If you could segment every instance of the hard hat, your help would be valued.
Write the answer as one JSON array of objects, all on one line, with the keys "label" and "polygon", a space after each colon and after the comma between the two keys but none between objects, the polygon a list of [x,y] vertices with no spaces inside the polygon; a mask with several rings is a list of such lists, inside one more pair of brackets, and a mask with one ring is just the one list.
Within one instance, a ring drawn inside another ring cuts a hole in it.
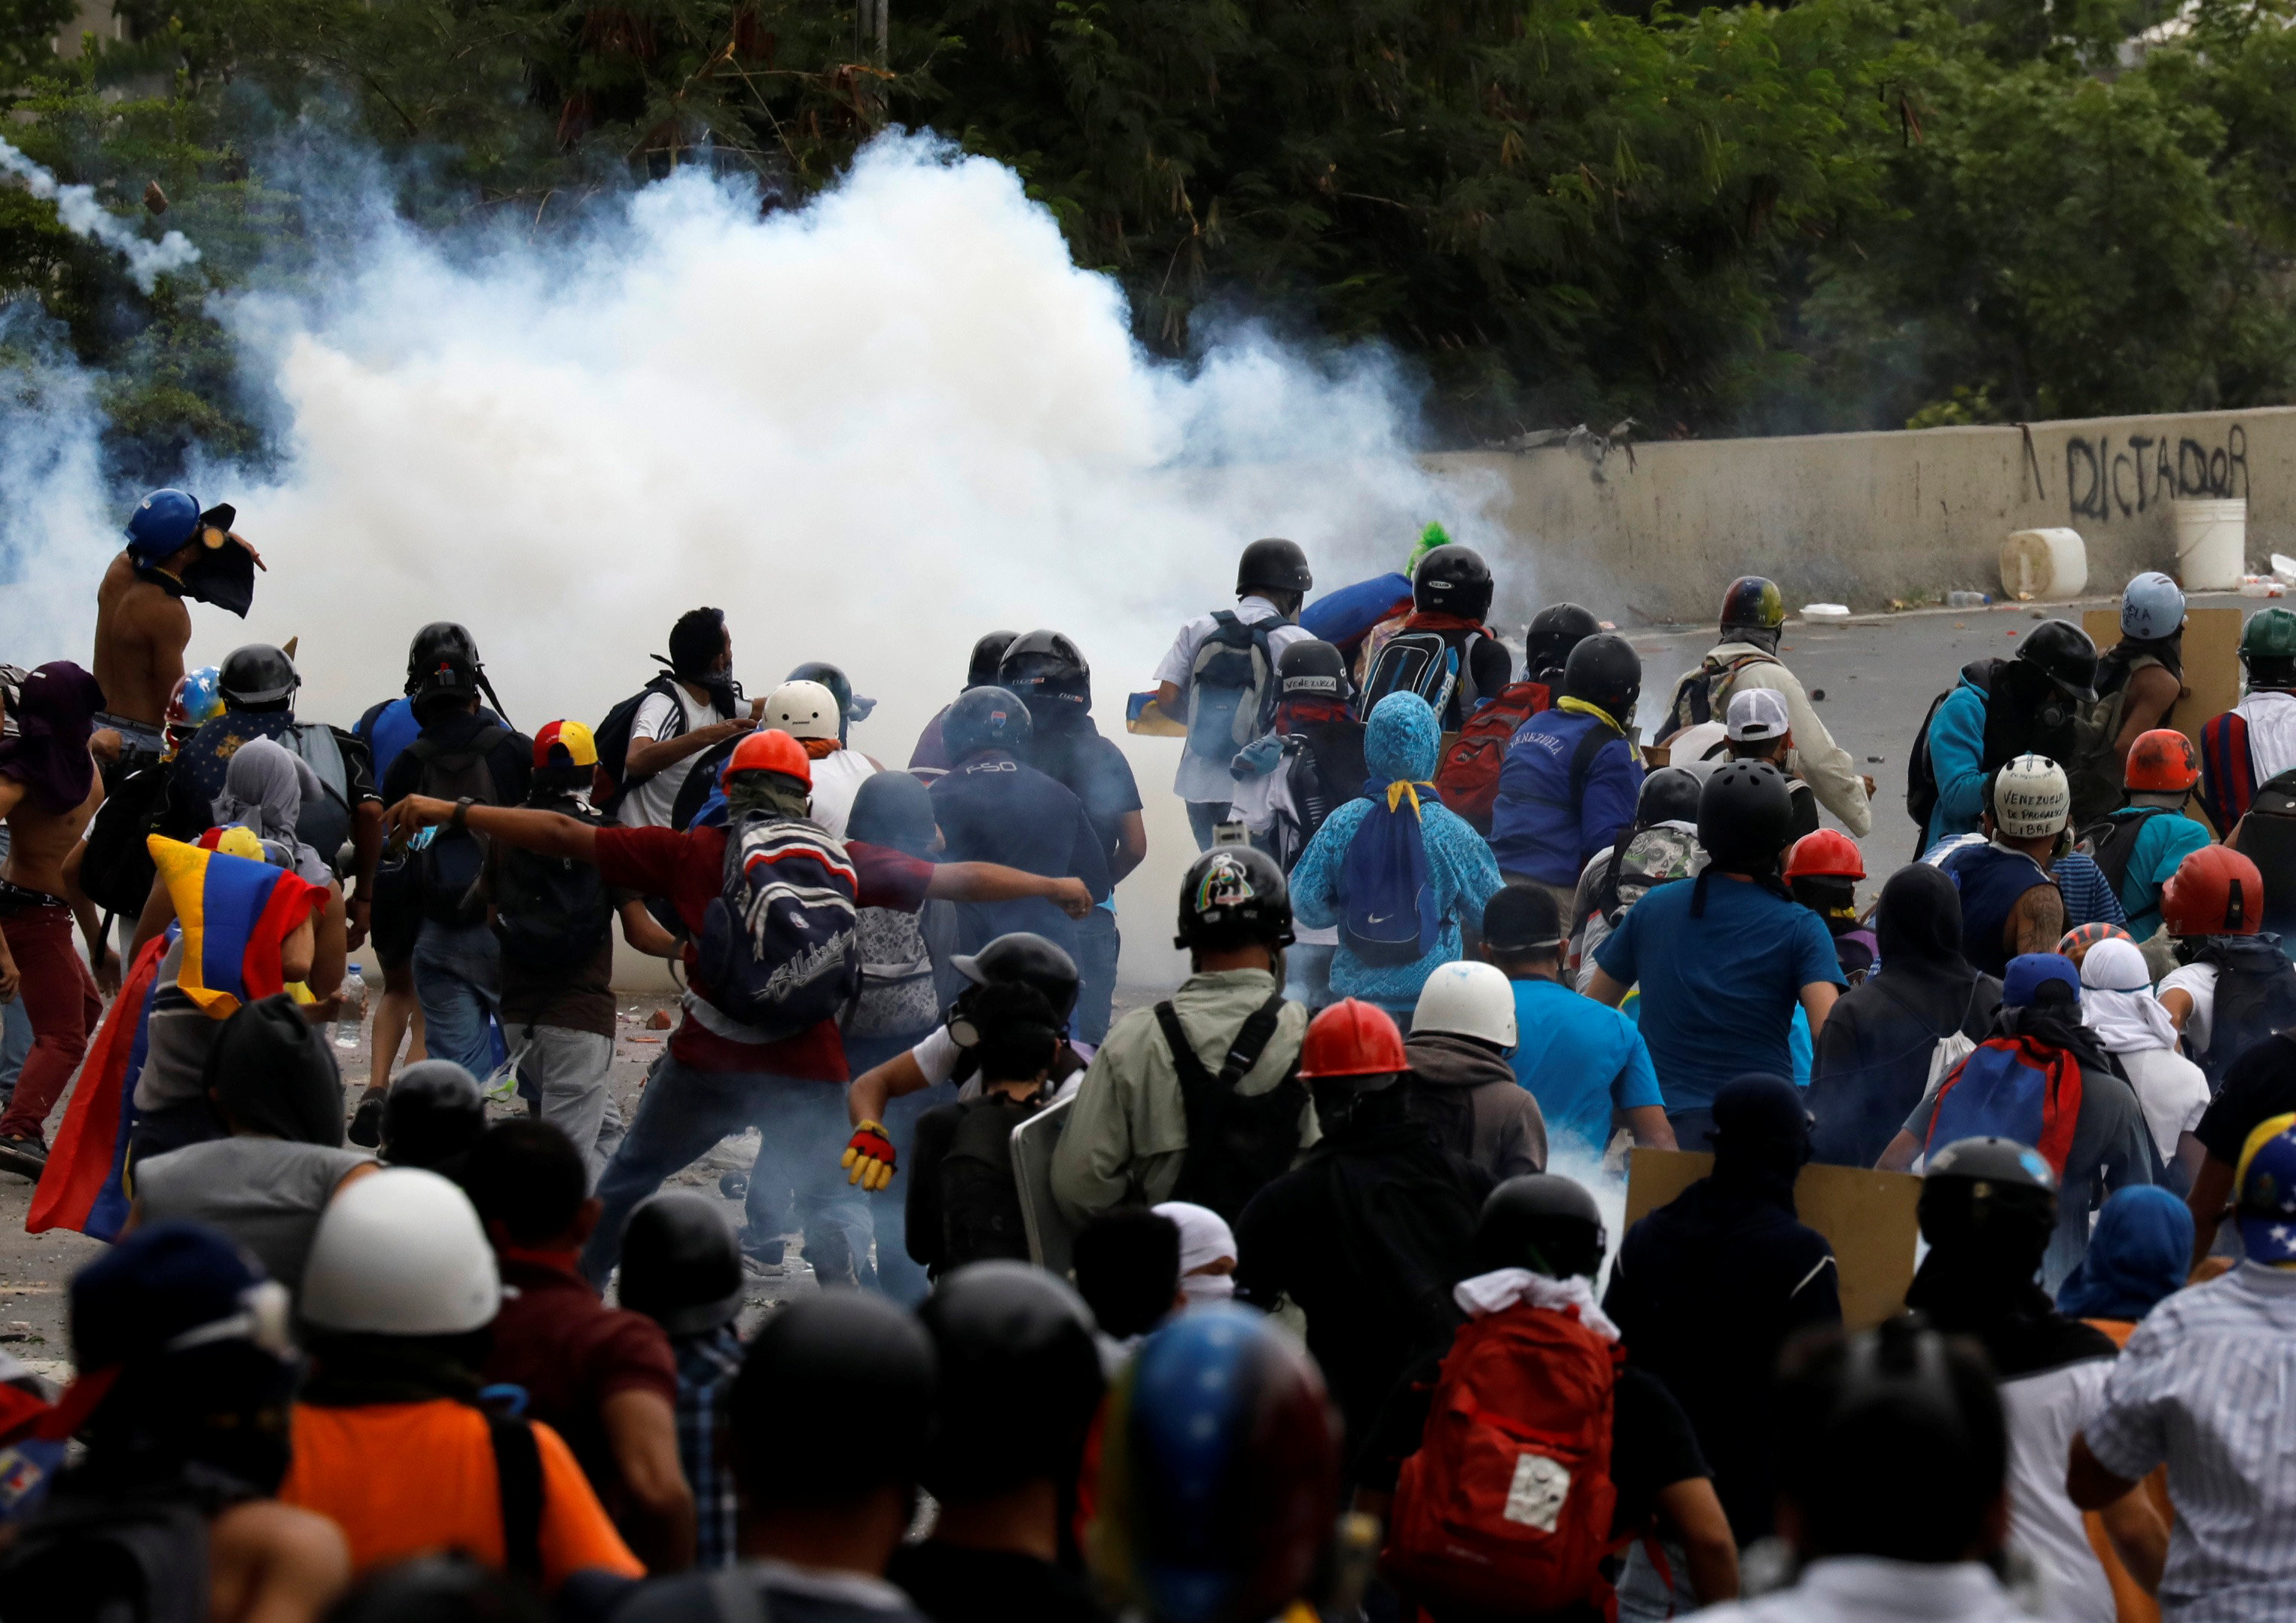
[{"label": "hard hat", "polygon": [[2054,952],[2021,954],[2008,961],[2003,977],[2003,1005],[2010,1007],[2025,1007],[2036,1003],[2043,988],[2054,983],[2070,988],[2072,1003],[2079,1002],[2081,988],[2079,971],[2069,957]]},{"label": "hard hat", "polygon": [[2124,784],[2128,791],[2174,793],[2190,791],[2199,783],[2199,767],[2191,742],[2181,732],[2158,727],[2140,734],[2130,748],[2125,766]]},{"label": "hard hat", "polygon": [[718,1201],[693,1191],[670,1189],[647,1199],[631,1213],[623,1238],[618,1293],[619,1306],[651,1317],[669,1335],[696,1334],[732,1322],[744,1306],[745,1286],[738,1242]]},{"label": "hard hat", "polygon": [[997,684],[1018,694],[1030,709],[1032,720],[1037,725],[1060,725],[1056,712],[1087,713],[1091,704],[1090,668],[1086,660],[1072,639],[1056,631],[1040,628],[1014,639],[999,664]]},{"label": "hard hat", "polygon": [[1238,596],[1256,589],[1303,594],[1313,589],[1313,577],[1303,550],[1292,541],[1276,537],[1254,541],[1245,548],[1240,560],[1235,589]]},{"label": "hard hat", "polygon": [[1562,681],[1562,694],[1597,706],[1623,727],[1630,719],[1639,695],[1642,670],[1639,658],[1627,639],[1614,633],[1598,633],[1579,641],[1568,655]]},{"label": "hard hat", "polygon": [[1854,840],[1838,831],[1822,828],[1799,839],[1791,848],[1783,875],[1789,881],[1804,877],[1830,877],[1861,881],[1866,876],[1861,853]]},{"label": "hard hat", "polygon": [[1704,781],[1699,774],[1685,766],[1669,766],[1652,771],[1644,780],[1636,799],[1636,821],[1645,825],[1671,821],[1696,823]]},{"label": "hard hat", "polygon": [[[909,1487],[931,1436],[937,1389],[937,1358],[930,1337],[910,1311],[874,1292],[833,1289],[792,1300],[769,1315],[749,1344],[731,1396],[732,1455],[744,1502],[763,1508],[791,1501],[805,1504],[849,1503],[882,1486]],[[867,1417],[866,1444],[857,1439],[853,1427],[860,1415]]]},{"label": "hard hat", "polygon": [[755,771],[772,772],[792,777],[810,789],[812,782],[811,762],[802,745],[788,733],[772,727],[752,731],[742,737],[720,770],[721,788],[737,774]]},{"label": "hard hat", "polygon": [[1793,812],[1786,778],[1775,765],[1767,761],[1744,760],[1724,763],[1708,776],[1701,791],[1697,820],[1698,840],[1714,866],[1725,872],[1760,872],[1773,865],[1792,835]]},{"label": "hard hat", "polygon": [[2053,836],[2063,829],[2070,807],[2070,791],[2065,772],[2055,761],[2030,752],[2017,757],[2000,767],[1990,786],[1990,801],[1997,828],[2003,837],[2015,840]]},{"label": "hard hat", "polygon": [[486,1129],[484,1099],[472,1073],[456,1062],[433,1058],[406,1065],[393,1076],[384,1105],[381,1129],[381,1156],[388,1164],[439,1170],[456,1164]]},{"label": "hard hat", "polygon": [[1350,997],[1324,1008],[1313,1018],[1303,1038],[1299,1075],[1305,1080],[1389,1075],[1405,1070],[1408,1065],[1402,1037],[1394,1020],[1378,1006]]},{"label": "hard hat", "polygon": [[1726,590],[1719,619],[1720,627],[1725,632],[1734,628],[1774,631],[1784,626],[1786,616],[1782,593],[1774,582],[1765,578],[1751,576],[1735,578]]},{"label": "hard hat", "polygon": [[1514,1176],[1499,1184],[1483,1203],[1476,1225],[1471,1266],[1475,1274],[1517,1266],[1556,1279],[1578,1275],[1592,1279],[1599,1271],[1607,1249],[1607,1231],[1594,1196],[1570,1177],[1543,1173]]},{"label": "hard hat", "polygon": [[2235,849],[2212,843],[2186,855],[2161,892],[2160,906],[2164,928],[2175,937],[2253,934],[2261,930],[2265,898],[2263,881],[2255,863]]},{"label": "hard hat", "polygon": [[933,1342],[940,1371],[938,1422],[920,1474],[926,1489],[944,1502],[977,1501],[1040,1480],[1072,1485],[1105,1388],[1091,1313],[1068,1282],[1022,1261],[985,1260],[962,1266],[939,1279],[915,1314]]},{"label": "hard hat", "polygon": [[1477,1039],[1512,1053],[1519,1039],[1513,989],[1504,971],[1486,962],[1456,961],[1436,967],[1423,985],[1413,1017],[1413,1032],[1446,1033]]},{"label": "hard hat", "polygon": [[1482,556],[1475,549],[1462,544],[1451,543],[1433,548],[1418,561],[1413,575],[1414,606],[1417,611],[1446,612],[1479,623],[1488,611],[1494,590],[1493,578]]},{"label": "hard hat", "polygon": [[942,737],[949,760],[961,765],[969,756],[991,749],[1001,749],[1017,755],[1026,750],[1033,733],[1030,713],[1019,696],[1004,687],[991,684],[969,688],[949,706],[942,719]]},{"label": "hard hat", "polygon": [[1254,942],[1277,949],[1292,944],[1292,918],[1287,883],[1282,869],[1267,855],[1250,846],[1221,846],[1201,854],[1187,869],[1180,894],[1176,946],[1186,949],[1217,950]]},{"label": "hard hat", "polygon": [[842,715],[835,695],[825,686],[811,680],[785,681],[768,696],[759,726],[783,731],[794,739],[832,740],[840,738]]},{"label": "hard hat", "polygon": [[2296,1261],[2296,1114],[2281,1114],[2260,1122],[2247,1136],[2235,1168],[2234,1200],[2246,1257],[2267,1264]]},{"label": "hard hat", "polygon": [[320,1332],[412,1337],[463,1334],[492,1324],[501,1306],[501,1287],[495,1258],[472,1202],[454,1183],[429,1170],[393,1166],[347,1184],[327,1203],[314,1234],[300,1293],[300,1316]]},{"label": "hard hat", "polygon": [[168,488],[152,491],[140,501],[123,529],[128,543],[127,550],[140,564],[152,564],[179,550],[193,537],[201,515],[197,500],[183,490]]},{"label": "hard hat", "polygon": [[969,659],[966,687],[995,685],[1004,652],[1019,635],[1016,632],[998,630],[983,635],[975,642]]},{"label": "hard hat", "polygon": [[1318,639],[1304,638],[1287,643],[1278,657],[1279,695],[1283,699],[1324,698],[1341,702],[1347,698],[1349,685],[1346,659],[1336,646]]},{"label": "hard hat", "polygon": [[2174,580],[2162,572],[2150,571],[2133,577],[2124,590],[2120,615],[2121,635],[2133,639],[2150,641],[2165,638],[2175,633],[2185,619],[2185,596]]},{"label": "hard hat", "polygon": [[541,726],[534,736],[533,764],[537,770],[552,766],[594,766],[598,762],[598,755],[594,736],[587,725],[573,720],[556,720]]},{"label": "hard hat", "polygon": [[974,986],[1016,982],[1032,987],[1044,996],[1059,1021],[1065,1021],[1073,1010],[1079,993],[1080,976],[1071,955],[1046,938],[1029,931],[1012,931],[994,939],[974,954],[952,956],[949,965]]},{"label": "hard hat", "polygon": [[221,664],[217,683],[218,692],[229,704],[243,707],[273,703],[287,699],[298,690],[301,681],[291,661],[281,649],[268,644],[248,644],[233,651]]},{"label": "hard hat", "polygon": [[2091,947],[2109,939],[2133,942],[2133,937],[2122,927],[2097,920],[2066,931],[2056,945],[2055,953],[2079,963]]},{"label": "hard hat", "polygon": [[2258,659],[2276,660],[2296,660],[2296,611],[2275,606],[2259,611],[2244,626],[2239,651],[2243,662]]},{"label": "hard hat", "polygon": [[1564,667],[1569,655],[1578,643],[1603,629],[1593,612],[1578,604],[1567,602],[1546,607],[1535,614],[1525,627],[1525,668],[1529,679],[1553,681]]},{"label": "hard hat", "polygon": [[2015,658],[2034,665],[2067,694],[2086,703],[2096,698],[2094,689],[2097,656],[2094,641],[2079,626],[2062,619],[2051,619],[2034,627],[2021,641]]}]

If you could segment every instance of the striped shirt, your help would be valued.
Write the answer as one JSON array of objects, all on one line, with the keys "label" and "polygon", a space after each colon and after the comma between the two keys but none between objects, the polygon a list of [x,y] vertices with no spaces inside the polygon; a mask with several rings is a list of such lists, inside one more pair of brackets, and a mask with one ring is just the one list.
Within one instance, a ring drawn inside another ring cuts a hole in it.
[{"label": "striped shirt", "polygon": [[731,1390],[742,1357],[742,1344],[731,1324],[708,1332],[672,1338],[678,1374],[676,1418],[681,1463],[696,1501],[696,1570],[708,1570],[729,1566],[736,1558],[736,1500],[726,1442]]},{"label": "striped shirt", "polygon": [[2164,1463],[2176,1517],[2160,1599],[2167,1623],[2231,1623],[2234,1620],[2296,1617],[2296,1274],[2247,1262],[2219,1280],[2182,1291],[2161,1301],[2133,1333],[2107,1381],[2101,1408],[2082,1433],[2097,1460],[2116,1476],[2136,1481]]}]

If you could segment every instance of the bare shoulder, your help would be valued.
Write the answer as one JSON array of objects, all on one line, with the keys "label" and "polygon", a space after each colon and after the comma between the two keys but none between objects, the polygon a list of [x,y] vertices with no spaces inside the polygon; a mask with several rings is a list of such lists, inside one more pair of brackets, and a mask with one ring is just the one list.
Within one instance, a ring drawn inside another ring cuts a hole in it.
[{"label": "bare shoulder", "polygon": [[210,1524],[211,1616],[219,1623],[316,1623],[348,1586],[351,1574],[350,1556],[344,1536],[332,1521],[306,1510],[265,1499],[235,1505],[218,1514]]}]

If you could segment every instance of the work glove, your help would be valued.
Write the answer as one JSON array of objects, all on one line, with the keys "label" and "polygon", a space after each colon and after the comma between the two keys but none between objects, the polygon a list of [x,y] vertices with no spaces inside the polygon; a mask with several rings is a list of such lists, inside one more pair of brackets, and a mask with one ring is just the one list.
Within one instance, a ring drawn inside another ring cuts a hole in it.
[{"label": "work glove", "polygon": [[896,1169],[896,1152],[881,1122],[865,1119],[855,1130],[843,1154],[840,1165],[849,1170],[849,1184],[858,1184],[865,1192],[874,1193],[886,1188]]}]

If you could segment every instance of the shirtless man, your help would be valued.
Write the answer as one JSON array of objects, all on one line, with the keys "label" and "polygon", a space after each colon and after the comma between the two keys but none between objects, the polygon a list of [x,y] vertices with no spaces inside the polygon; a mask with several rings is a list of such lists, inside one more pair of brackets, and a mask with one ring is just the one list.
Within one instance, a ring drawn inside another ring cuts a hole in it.
[{"label": "shirtless man", "polygon": [[100,586],[93,671],[110,707],[95,717],[98,726],[118,731],[127,750],[159,754],[163,751],[162,725],[168,700],[184,673],[183,655],[193,630],[184,596],[213,601],[244,616],[246,604],[234,591],[186,578],[212,572],[199,568],[205,554],[230,545],[243,549],[255,568],[264,567],[254,549],[228,530],[234,514],[228,505],[201,512],[195,500],[182,491],[162,488],[145,496],[127,525],[127,545],[108,567]]},{"label": "shirtless man", "polygon": [[0,1127],[0,1168],[37,1179],[45,1161],[45,1120],[82,1058],[102,1009],[97,985],[72,940],[74,916],[63,866],[104,795],[89,743],[104,694],[93,676],[75,664],[61,661],[41,666],[25,678],[19,717],[27,730],[0,740],[0,813],[11,834],[8,856],[0,868],[0,1002],[21,996],[37,1035]]}]

